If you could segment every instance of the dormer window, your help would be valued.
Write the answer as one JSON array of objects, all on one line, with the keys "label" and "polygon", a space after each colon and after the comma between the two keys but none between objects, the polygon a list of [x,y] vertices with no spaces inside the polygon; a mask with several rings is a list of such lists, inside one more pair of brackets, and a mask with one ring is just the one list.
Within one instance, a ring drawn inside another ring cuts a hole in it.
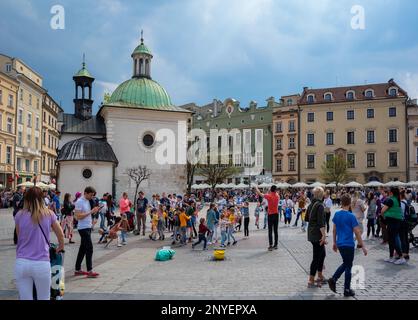
[{"label": "dormer window", "polygon": [[324,94],[324,100],[327,101],[332,101],[332,93],[328,93]]},{"label": "dormer window", "polygon": [[392,97],[396,97],[398,94],[398,89],[396,88],[390,88],[389,91],[389,95]]},{"label": "dormer window", "polygon": [[307,98],[308,103],[314,103],[314,95],[310,94],[312,95],[308,95]]},{"label": "dormer window", "polygon": [[372,98],[374,97],[374,93],[372,89],[368,89],[370,90],[366,90],[365,93],[365,97],[368,98]]},{"label": "dormer window", "polygon": [[355,91],[348,91],[346,94],[346,99],[349,100],[354,100],[355,95],[354,92]]}]

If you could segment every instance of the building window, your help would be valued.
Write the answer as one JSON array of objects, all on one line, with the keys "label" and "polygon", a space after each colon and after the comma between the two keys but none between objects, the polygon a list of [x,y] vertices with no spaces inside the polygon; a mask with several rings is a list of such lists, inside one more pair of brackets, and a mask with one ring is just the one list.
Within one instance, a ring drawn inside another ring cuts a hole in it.
[{"label": "building window", "polygon": [[33,95],[29,94],[29,106],[32,106],[32,96]]},{"label": "building window", "polygon": [[256,152],[256,164],[258,167],[263,166],[263,152]]},{"label": "building window", "polygon": [[276,150],[282,150],[282,139],[276,139]]},{"label": "building window", "polygon": [[13,100],[13,95],[9,95],[8,98],[8,107],[13,107],[13,102],[14,98]]},{"label": "building window", "polygon": [[234,165],[238,167],[242,166],[241,165],[241,155],[239,154],[235,154],[234,158],[235,162]]},{"label": "building window", "polygon": [[355,139],[354,131],[349,131],[351,132],[347,132],[347,144],[352,145],[350,144],[355,144],[355,140],[354,137]]},{"label": "building window", "polygon": [[3,101],[2,98],[3,100],[2,90],[0,90],[0,105],[4,104],[3,103]]},{"label": "building window", "polygon": [[46,133],[45,130],[42,134],[42,145],[46,145]]},{"label": "building window", "polygon": [[389,142],[392,143],[396,143],[397,141],[397,129],[390,129],[389,132]]},{"label": "building window", "polygon": [[9,73],[12,71],[12,64],[8,63],[6,65],[6,72]]},{"label": "building window", "polygon": [[330,93],[328,93],[324,95],[324,100],[328,102],[332,100],[332,94]]},{"label": "building window", "polygon": [[326,133],[326,144],[329,145],[333,145],[334,143],[334,133]]},{"label": "building window", "polygon": [[418,148],[415,150],[417,151],[416,156],[416,164],[418,164]]},{"label": "building window", "polygon": [[27,125],[30,129],[32,126],[32,114],[30,113],[28,113],[27,124]]},{"label": "building window", "polygon": [[27,135],[27,146],[30,147],[31,147],[31,141],[32,143],[31,139],[31,135],[29,132]]},{"label": "building window", "polygon": [[329,168],[332,166],[332,162],[334,158],[334,154],[326,154],[326,167]]},{"label": "building window", "polygon": [[396,117],[396,107],[390,107],[389,110],[389,117]]},{"label": "building window", "polygon": [[13,133],[13,122],[12,118],[7,118],[7,132],[9,133]]},{"label": "building window", "polygon": [[314,103],[314,95],[308,95],[307,99],[308,103]]},{"label": "building window", "polygon": [[311,154],[307,155],[307,168],[310,169],[314,169],[315,167],[315,155]]},{"label": "building window", "polygon": [[24,110],[20,109],[18,111],[18,122],[19,124],[23,124],[23,111]]},{"label": "building window", "polygon": [[374,168],[375,166],[375,154],[373,153],[367,153],[367,167],[370,168]]},{"label": "building window", "polygon": [[395,88],[391,88],[389,92],[389,95],[392,97],[396,97],[398,94],[398,90]]},{"label": "building window", "polygon": [[30,160],[26,159],[25,160],[25,170],[28,172],[30,172]]},{"label": "building window", "polygon": [[287,102],[287,106],[291,106],[293,103],[292,99],[288,99]]},{"label": "building window", "polygon": [[374,109],[367,109],[367,118],[371,119],[369,118],[374,118]]},{"label": "building window", "polygon": [[0,113],[0,131],[3,130],[3,120],[2,113]]},{"label": "building window", "polygon": [[35,149],[39,149],[39,137],[35,137]]},{"label": "building window", "polygon": [[18,146],[22,146],[22,131],[19,131],[18,134],[17,144]]},{"label": "building window", "polygon": [[17,170],[20,171],[22,170],[22,165],[21,158],[17,158],[16,161],[17,161],[16,164]]},{"label": "building window", "polygon": [[389,155],[389,167],[396,167],[398,166],[397,161],[397,152],[390,152]]},{"label": "building window", "polygon": [[276,133],[281,133],[282,131],[282,122],[277,122],[276,125]]},{"label": "building window", "polygon": [[354,110],[347,110],[347,120],[354,120]]},{"label": "building window", "polygon": [[45,164],[46,164],[45,159],[45,157],[42,157],[42,170],[45,171],[46,171]]},{"label": "building window", "polygon": [[355,167],[355,154],[347,154],[347,168],[352,169],[356,168]]},{"label": "building window", "polygon": [[20,89],[20,94],[19,95],[20,101],[23,101],[24,94],[23,89]]},{"label": "building window", "polygon": [[295,137],[289,137],[289,149],[293,149],[297,148],[295,146]]},{"label": "building window", "polygon": [[375,143],[375,131],[373,130],[368,130],[367,133],[367,142],[368,144],[372,144]]},{"label": "building window", "polygon": [[326,117],[327,117],[327,121],[333,121],[333,112],[327,112]]},{"label": "building window", "polygon": [[295,132],[295,121],[289,121],[289,132]]},{"label": "building window", "polygon": [[314,146],[315,142],[314,144],[315,141],[314,140],[314,134],[310,133],[312,134],[307,134],[307,146]]},{"label": "building window", "polygon": [[35,124],[35,130],[39,130],[40,123],[39,118],[40,117],[36,117]]},{"label": "building window", "polygon": [[282,159],[276,159],[276,172],[282,172]]},{"label": "building window", "polygon": [[367,90],[365,93],[365,97],[368,98],[373,98],[374,95],[373,90]]},{"label": "building window", "polygon": [[41,99],[37,98],[37,101],[36,106],[38,110],[40,106],[40,100]]},{"label": "building window", "polygon": [[315,114],[313,113],[308,113],[307,116],[307,121],[310,122],[314,122]]},{"label": "building window", "polygon": [[6,163],[8,164],[12,164],[12,148],[11,146],[7,146],[6,149]]},{"label": "building window", "polygon": [[37,173],[38,173],[38,161],[35,160],[34,163],[34,172]]},{"label": "building window", "polygon": [[84,169],[82,172],[83,177],[86,179],[90,179],[92,176],[92,171],[89,169]]},{"label": "building window", "polygon": [[353,91],[349,91],[348,93],[347,91],[346,98],[348,100],[354,100],[354,93]]},{"label": "building window", "polygon": [[289,171],[296,171],[295,168],[295,157],[291,156],[293,157],[289,157]]}]

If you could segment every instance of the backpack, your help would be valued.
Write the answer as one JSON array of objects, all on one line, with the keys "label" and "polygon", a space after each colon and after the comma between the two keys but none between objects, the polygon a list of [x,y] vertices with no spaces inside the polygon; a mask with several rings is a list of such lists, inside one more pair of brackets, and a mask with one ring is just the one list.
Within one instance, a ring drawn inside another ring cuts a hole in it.
[{"label": "backpack", "polygon": [[304,222],[309,222],[310,218],[310,216],[313,210],[319,208],[317,207],[323,203],[320,201],[315,202],[312,206],[311,204],[306,211],[305,218]]},{"label": "backpack", "polygon": [[405,204],[404,219],[407,222],[415,222],[417,219],[417,215],[415,209],[413,205],[409,204],[405,201],[401,201]]}]

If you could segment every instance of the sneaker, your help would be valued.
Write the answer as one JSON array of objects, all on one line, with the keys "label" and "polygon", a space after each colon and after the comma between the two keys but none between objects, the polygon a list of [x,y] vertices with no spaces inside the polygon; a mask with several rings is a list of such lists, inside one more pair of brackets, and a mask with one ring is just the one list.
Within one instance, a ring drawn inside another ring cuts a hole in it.
[{"label": "sneaker", "polygon": [[335,293],[337,293],[336,288],[336,283],[334,279],[333,278],[329,278],[331,279],[328,279],[328,283],[330,290],[334,292]]},{"label": "sneaker", "polygon": [[74,274],[74,276],[81,276],[86,275],[89,273],[85,271],[75,271]]},{"label": "sneaker", "polygon": [[393,258],[388,258],[384,260],[384,262],[393,263],[397,260],[396,259],[392,257]]},{"label": "sneaker", "polygon": [[127,245],[127,244],[126,240],[125,242],[122,242],[122,245]]},{"label": "sneaker", "polygon": [[355,296],[355,292],[351,289],[347,290],[348,289],[344,290],[344,297],[353,297]]},{"label": "sneaker", "polygon": [[273,247],[271,246],[269,246],[268,249],[268,251],[273,251]]},{"label": "sneaker", "polygon": [[91,271],[87,273],[87,278],[96,278],[100,275],[98,273]]},{"label": "sneaker", "polygon": [[274,246],[273,247],[274,250],[278,250],[278,246],[276,245]]},{"label": "sneaker", "polygon": [[227,246],[230,246],[230,242],[229,243],[228,241]]},{"label": "sneaker", "polygon": [[117,244],[117,247],[122,247],[122,244]]},{"label": "sneaker", "polygon": [[69,242],[70,244],[74,244],[75,242],[71,240]]},{"label": "sneaker", "polygon": [[402,258],[398,259],[393,263],[396,265],[402,265],[407,263],[407,261],[402,257]]},{"label": "sneaker", "polygon": [[237,241],[235,240],[232,245],[236,245],[237,243]]}]

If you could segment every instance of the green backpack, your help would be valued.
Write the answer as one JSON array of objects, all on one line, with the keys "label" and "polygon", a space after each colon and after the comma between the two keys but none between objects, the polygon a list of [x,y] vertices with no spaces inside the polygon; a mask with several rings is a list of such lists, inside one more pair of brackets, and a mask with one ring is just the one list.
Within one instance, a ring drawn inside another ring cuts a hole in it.
[{"label": "green backpack", "polygon": [[166,261],[171,260],[175,253],[175,251],[171,249],[161,249],[157,251],[155,259],[157,261]]}]

